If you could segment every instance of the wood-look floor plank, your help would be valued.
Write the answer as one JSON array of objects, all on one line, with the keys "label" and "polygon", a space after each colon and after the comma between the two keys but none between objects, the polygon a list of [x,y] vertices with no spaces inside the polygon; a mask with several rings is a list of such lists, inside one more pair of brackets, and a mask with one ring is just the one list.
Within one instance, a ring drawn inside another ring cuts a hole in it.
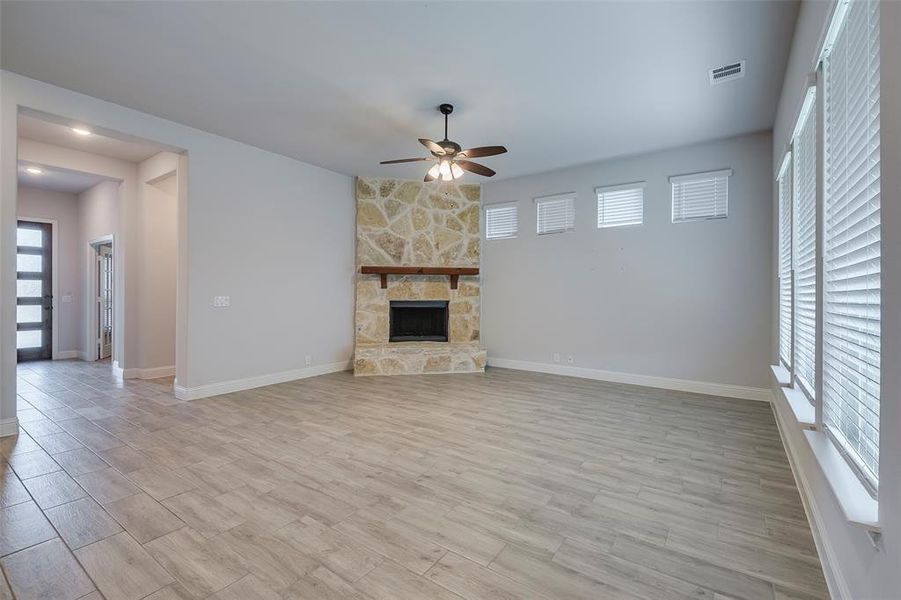
[{"label": "wood-look floor plank", "polygon": [[[6,562],[37,547],[49,573],[79,573],[66,545],[84,555],[109,596],[159,600],[315,598],[478,600],[624,598],[695,598],[703,600],[810,600],[827,596],[812,537],[769,404],[499,369],[480,374],[361,378],[339,373],[187,402],[174,398],[171,379],[121,381],[102,363],[55,361],[21,364],[18,371],[23,430],[17,438],[0,440],[0,522],[5,528],[0,550]],[[45,546],[55,533],[43,513],[53,517],[63,538]],[[115,540],[132,540],[118,550]],[[72,526],[81,514],[85,527]]]}]

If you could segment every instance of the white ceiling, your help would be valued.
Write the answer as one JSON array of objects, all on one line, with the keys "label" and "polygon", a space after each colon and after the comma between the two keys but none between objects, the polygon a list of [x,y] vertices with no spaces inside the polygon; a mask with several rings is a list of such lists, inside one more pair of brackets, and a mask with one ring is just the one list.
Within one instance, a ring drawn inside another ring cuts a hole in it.
[{"label": "white ceiling", "polygon": [[[2,68],[235,139],[347,174],[419,176],[423,165],[379,167],[378,160],[425,155],[416,137],[442,138],[442,119],[434,108],[443,101],[454,103],[458,110],[451,118],[450,137],[465,146],[505,144],[510,153],[481,160],[507,177],[771,128],[798,5],[780,1],[692,2],[316,2],[40,2],[2,1]],[[707,69],[741,59],[747,60],[747,77],[711,88]]]},{"label": "white ceiling", "polygon": [[[38,188],[74,194],[78,194],[100,183],[109,179],[99,175],[64,169],[52,166],[19,160],[17,166],[18,186]],[[42,174],[32,174],[25,171],[29,167],[37,167],[43,170]]]},{"label": "white ceiling", "polygon": [[168,148],[164,146],[148,142],[119,139],[101,134],[98,130],[88,136],[77,135],[72,130],[73,126],[86,126],[75,122],[68,123],[54,122],[46,119],[53,117],[40,117],[28,112],[18,114],[17,125],[18,137],[55,145],[136,163],[144,160]]}]

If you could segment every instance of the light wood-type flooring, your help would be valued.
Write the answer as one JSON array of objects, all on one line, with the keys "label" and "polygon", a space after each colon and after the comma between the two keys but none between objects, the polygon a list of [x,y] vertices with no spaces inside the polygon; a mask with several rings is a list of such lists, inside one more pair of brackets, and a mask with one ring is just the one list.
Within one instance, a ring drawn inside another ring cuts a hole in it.
[{"label": "light wood-type flooring", "polygon": [[171,380],[117,382],[106,365],[61,361],[22,364],[18,368],[20,436],[2,439],[0,494],[0,598],[185,600],[189,599],[538,600],[665,598],[785,600],[828,596],[808,523],[768,404],[499,369],[477,374],[359,378],[341,373],[185,403],[173,398]]}]

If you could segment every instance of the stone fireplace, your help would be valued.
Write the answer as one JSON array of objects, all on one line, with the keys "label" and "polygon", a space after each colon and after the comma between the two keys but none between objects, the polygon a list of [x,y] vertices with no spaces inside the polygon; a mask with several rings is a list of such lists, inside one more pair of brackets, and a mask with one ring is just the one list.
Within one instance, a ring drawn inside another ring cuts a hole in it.
[{"label": "stone fireplace", "polygon": [[359,375],[379,375],[484,371],[486,352],[480,341],[480,279],[478,275],[458,276],[410,274],[387,275],[383,289],[381,276],[360,273],[362,267],[478,267],[480,248],[480,188],[477,184],[427,183],[406,180],[358,178],[356,184],[356,237],[357,253],[354,374]]}]

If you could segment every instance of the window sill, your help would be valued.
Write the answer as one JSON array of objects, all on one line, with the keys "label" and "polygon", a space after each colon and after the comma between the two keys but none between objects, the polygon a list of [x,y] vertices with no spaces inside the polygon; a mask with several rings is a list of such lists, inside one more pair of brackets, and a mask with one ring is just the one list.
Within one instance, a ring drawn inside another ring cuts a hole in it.
[{"label": "window sill", "polygon": [[803,432],[809,446],[837,501],[845,517],[849,522],[862,527],[871,532],[880,533],[878,502],[872,497],[836,447],[824,432],[815,429],[815,409],[801,390],[789,386],[789,371],[782,366],[771,365],[772,374],[782,396]]},{"label": "window sill", "polygon": [[798,424],[805,429],[811,429],[815,428],[816,420],[815,408],[810,402],[801,390],[790,386],[788,370],[781,366],[770,365],[773,376],[779,387],[778,393],[781,392],[782,396],[790,408]]},{"label": "window sill", "polygon": [[784,366],[780,365],[772,365],[770,366],[773,376],[780,387],[785,387],[791,384],[790,376],[790,372]]},{"label": "window sill", "polygon": [[816,419],[815,408],[810,402],[805,394],[800,389],[789,387],[785,387],[781,389],[783,395],[790,407],[799,425],[805,429],[814,429],[816,424]]},{"label": "window sill", "polygon": [[877,534],[880,530],[878,516],[878,501],[873,499],[832,442],[824,432],[808,430],[803,432],[811,449],[835,496],[847,520]]}]

